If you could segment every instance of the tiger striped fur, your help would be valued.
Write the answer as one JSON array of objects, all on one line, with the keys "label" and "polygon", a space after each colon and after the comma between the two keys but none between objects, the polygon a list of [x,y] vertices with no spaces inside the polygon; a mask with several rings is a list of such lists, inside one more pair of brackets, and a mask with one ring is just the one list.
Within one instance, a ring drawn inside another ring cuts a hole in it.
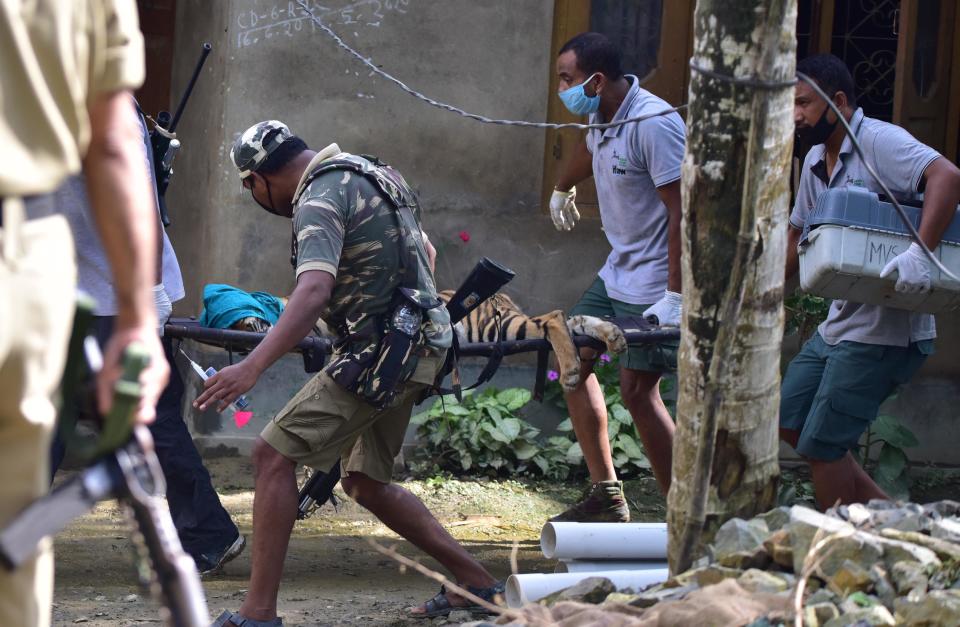
[{"label": "tiger striped fur", "polygon": [[[548,313],[532,317],[525,314],[507,294],[497,293],[482,303],[457,324],[455,330],[461,343],[497,342],[499,323],[500,339],[506,341],[532,339],[545,339],[550,343],[557,358],[560,384],[568,392],[577,386],[580,376],[580,362],[579,353],[572,340],[572,334],[585,335],[602,341],[611,353],[620,353],[627,349],[626,340],[620,328],[610,322],[595,317],[579,315],[567,319],[562,310],[555,310]],[[271,326],[260,318],[243,318],[232,326],[237,330],[266,332]],[[454,294],[453,289],[439,292],[440,299],[447,303]],[[319,319],[317,329],[321,335],[329,335],[328,330],[323,321]],[[287,299],[281,298],[285,307]]]},{"label": "tiger striped fur", "polygon": [[[579,353],[572,339],[572,333],[586,335],[603,341],[610,352],[619,353],[626,349],[626,341],[619,327],[601,319],[589,316],[574,316],[567,320],[563,311],[558,310],[532,317],[527,315],[506,294],[497,293],[482,303],[457,324],[455,330],[461,343],[494,342],[499,338],[505,341],[532,339],[545,339],[550,343],[557,358],[560,384],[567,391],[573,390],[580,380],[580,362]],[[441,300],[447,303],[454,294],[454,290],[446,290],[439,293]]]}]

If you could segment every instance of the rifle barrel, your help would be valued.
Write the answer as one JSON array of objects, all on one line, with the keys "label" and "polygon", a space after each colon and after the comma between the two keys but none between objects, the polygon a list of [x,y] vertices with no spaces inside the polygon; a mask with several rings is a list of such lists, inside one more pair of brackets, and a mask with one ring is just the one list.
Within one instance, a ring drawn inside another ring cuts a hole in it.
[{"label": "rifle barrel", "polygon": [[208,55],[212,49],[211,43],[203,43],[201,53],[189,82],[181,98],[169,128],[167,130],[171,133],[175,132],[176,128],[184,110],[186,104],[198,79],[200,73]]}]

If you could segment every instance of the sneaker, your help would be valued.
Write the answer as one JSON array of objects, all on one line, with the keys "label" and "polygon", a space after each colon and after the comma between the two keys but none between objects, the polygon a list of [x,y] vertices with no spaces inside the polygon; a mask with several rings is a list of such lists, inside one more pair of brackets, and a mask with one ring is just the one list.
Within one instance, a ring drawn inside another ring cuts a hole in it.
[{"label": "sneaker", "polygon": [[623,492],[621,481],[602,481],[593,484],[585,493],[581,501],[556,516],[549,519],[550,522],[629,522],[630,518],[629,510]]},{"label": "sneaker", "polygon": [[199,572],[202,578],[218,573],[223,569],[224,565],[241,554],[245,547],[246,542],[245,538],[242,534],[238,534],[237,538],[224,548],[222,551],[202,554],[194,557]]}]

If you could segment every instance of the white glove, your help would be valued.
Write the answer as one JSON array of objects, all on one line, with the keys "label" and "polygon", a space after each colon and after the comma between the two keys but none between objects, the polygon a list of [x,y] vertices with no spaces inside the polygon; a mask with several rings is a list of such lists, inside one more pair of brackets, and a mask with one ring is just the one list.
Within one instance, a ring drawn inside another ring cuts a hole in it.
[{"label": "white glove", "polygon": [[679,327],[682,313],[682,296],[678,293],[666,290],[663,297],[656,303],[643,312],[643,318],[662,327]]},{"label": "white glove", "polygon": [[162,337],[165,324],[172,314],[172,304],[163,284],[162,283],[153,287],[153,293],[154,301],[158,322],[158,334]]},{"label": "white glove", "polygon": [[550,201],[550,207],[551,217],[555,226],[558,231],[570,231],[578,220],[581,218],[574,202],[576,195],[575,187],[566,192],[554,189]]},{"label": "white glove", "polygon": [[880,274],[880,278],[886,278],[896,271],[897,275],[895,291],[909,294],[929,292],[931,286],[930,272],[926,255],[918,244],[913,242],[905,252],[898,255],[886,264]]}]

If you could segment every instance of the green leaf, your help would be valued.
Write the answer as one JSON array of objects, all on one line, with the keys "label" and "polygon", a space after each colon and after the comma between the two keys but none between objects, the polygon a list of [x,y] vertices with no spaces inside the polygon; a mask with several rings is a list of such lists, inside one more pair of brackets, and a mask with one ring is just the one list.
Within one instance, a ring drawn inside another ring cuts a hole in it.
[{"label": "green leaf", "polygon": [[539,455],[532,457],[532,461],[538,466],[542,473],[546,475],[548,473],[550,466],[549,462],[546,459]]},{"label": "green leaf", "polygon": [[472,466],[473,462],[472,457],[469,453],[463,453],[460,457],[460,462],[463,470],[465,471],[469,470]]},{"label": "green leaf", "polygon": [[499,442],[505,443],[509,443],[512,439],[499,430],[493,425],[488,423],[484,423],[482,427],[484,431],[488,434],[495,440]]},{"label": "green leaf", "polygon": [[568,417],[568,418],[564,420],[555,427],[558,432],[569,432],[573,431],[572,419]]},{"label": "green leaf", "polygon": [[502,420],[500,427],[502,431],[510,441],[516,439],[520,432],[523,424],[517,418],[507,418]]},{"label": "green leaf", "polygon": [[876,473],[877,475],[887,481],[894,481],[903,474],[907,467],[907,458],[903,450],[888,443],[884,443],[880,451],[877,462]]},{"label": "green leaf", "polygon": [[565,454],[566,459],[572,464],[579,463],[583,458],[583,453],[579,443],[574,441],[568,448]]},{"label": "green leaf", "polygon": [[613,420],[609,420],[607,426],[607,435],[609,440],[614,440],[620,432],[621,428],[621,424],[617,421]]},{"label": "green leaf", "polygon": [[447,408],[446,414],[452,416],[469,416],[472,412],[468,408],[461,405],[448,405]]},{"label": "green leaf", "polygon": [[880,415],[871,426],[871,431],[875,439],[883,441],[893,446],[900,448],[908,448],[917,446],[919,441],[910,429],[903,425],[897,418],[887,415]]},{"label": "green leaf", "polygon": [[514,445],[514,453],[519,460],[527,460],[531,458],[540,451],[539,447],[529,442],[521,442]]},{"label": "green leaf", "polygon": [[632,418],[628,410],[620,403],[616,403],[610,406],[610,411],[609,415],[615,420],[624,424],[633,424]]},{"label": "green leaf", "polygon": [[486,411],[497,425],[500,426],[500,422],[502,418],[502,414],[499,409],[491,405],[485,408]]},{"label": "green leaf", "polygon": [[626,465],[630,461],[628,456],[624,452],[613,456],[613,462],[616,467],[622,467]]},{"label": "green leaf", "polygon": [[412,416],[410,422],[415,425],[424,425],[431,416],[430,416],[429,412],[423,412]]},{"label": "green leaf", "polygon": [[646,457],[642,449],[630,435],[626,434],[620,434],[616,440],[617,443],[626,454],[632,459],[645,459]]},{"label": "green leaf", "polygon": [[531,392],[522,388],[511,388],[502,391],[496,395],[497,401],[506,407],[509,411],[516,411],[528,403],[531,398]]}]

